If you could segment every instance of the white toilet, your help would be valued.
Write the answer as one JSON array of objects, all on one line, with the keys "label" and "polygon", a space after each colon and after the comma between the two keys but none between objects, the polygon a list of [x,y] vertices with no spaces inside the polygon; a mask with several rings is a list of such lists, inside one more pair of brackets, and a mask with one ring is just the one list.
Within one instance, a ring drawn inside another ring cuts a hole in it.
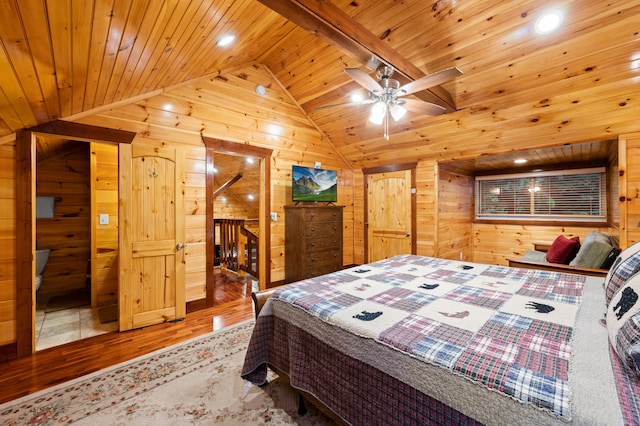
[{"label": "white toilet", "polygon": [[36,291],[39,289],[42,282],[42,273],[46,265],[50,253],[50,249],[37,249],[36,252],[36,277],[35,281],[36,287]]}]

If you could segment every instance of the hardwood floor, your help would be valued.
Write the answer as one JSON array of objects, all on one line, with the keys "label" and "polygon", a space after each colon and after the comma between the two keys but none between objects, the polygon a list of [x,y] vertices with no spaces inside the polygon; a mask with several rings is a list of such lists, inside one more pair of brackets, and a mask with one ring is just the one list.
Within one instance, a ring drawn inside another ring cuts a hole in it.
[{"label": "hardwood floor", "polygon": [[2,403],[122,362],[145,354],[254,317],[251,295],[251,283],[237,278],[232,274],[217,274],[214,298],[214,307],[189,313],[183,321],[172,323],[165,323],[121,333],[115,332],[89,338],[36,352],[28,357],[0,363],[0,403]]}]

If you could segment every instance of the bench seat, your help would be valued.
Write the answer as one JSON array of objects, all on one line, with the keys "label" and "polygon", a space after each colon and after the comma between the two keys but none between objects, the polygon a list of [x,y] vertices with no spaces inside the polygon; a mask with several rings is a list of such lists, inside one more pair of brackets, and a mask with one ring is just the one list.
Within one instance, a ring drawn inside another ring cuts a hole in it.
[{"label": "bench seat", "polygon": [[547,262],[545,256],[551,244],[546,242],[533,242],[534,250],[528,250],[526,255],[522,258],[517,259],[511,258],[507,259],[509,266],[513,267],[552,271],[557,272],[577,274],[600,277],[605,278],[609,269],[604,269],[585,267],[581,266]]}]

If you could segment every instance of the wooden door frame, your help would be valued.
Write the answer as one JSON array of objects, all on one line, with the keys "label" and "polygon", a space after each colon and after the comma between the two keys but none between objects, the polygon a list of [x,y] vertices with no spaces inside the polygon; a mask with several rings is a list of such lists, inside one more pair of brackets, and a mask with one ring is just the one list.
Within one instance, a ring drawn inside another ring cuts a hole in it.
[{"label": "wooden door frame", "polygon": [[416,174],[417,162],[412,163],[405,163],[362,169],[364,180],[363,191],[364,189],[364,262],[368,263],[369,246],[368,235],[368,202],[368,179],[370,175],[409,170],[411,171],[411,253],[416,254],[417,239],[416,230],[417,223],[416,214],[417,210],[416,203],[417,198],[416,181]]},{"label": "wooden door frame", "polygon": [[16,325],[16,344],[2,349],[1,356],[7,359],[25,357],[35,352],[35,298],[34,285],[35,213],[36,140],[36,135],[63,137],[77,141],[131,144],[137,133],[57,120],[16,132]]},{"label": "wooden door frame", "polygon": [[187,312],[206,307],[211,307],[214,303],[214,290],[215,286],[214,273],[215,244],[214,237],[214,201],[213,197],[214,189],[214,156],[216,152],[256,157],[261,159],[260,176],[259,229],[260,234],[259,245],[259,263],[258,268],[260,289],[266,289],[270,284],[271,261],[270,252],[270,221],[269,217],[271,201],[270,196],[271,181],[270,176],[271,157],[273,150],[260,147],[202,136],[206,149],[206,299],[202,302],[196,301],[188,305]]}]

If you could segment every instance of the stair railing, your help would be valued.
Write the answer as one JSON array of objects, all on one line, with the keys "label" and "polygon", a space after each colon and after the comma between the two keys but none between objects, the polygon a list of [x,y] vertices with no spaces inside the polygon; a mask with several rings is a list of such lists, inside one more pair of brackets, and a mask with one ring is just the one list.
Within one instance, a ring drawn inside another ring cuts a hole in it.
[{"label": "stair railing", "polygon": [[220,265],[241,275],[248,273],[258,278],[258,266],[259,258],[258,247],[259,237],[245,228],[245,219],[214,219],[214,240],[216,243],[216,251],[214,264]]}]

